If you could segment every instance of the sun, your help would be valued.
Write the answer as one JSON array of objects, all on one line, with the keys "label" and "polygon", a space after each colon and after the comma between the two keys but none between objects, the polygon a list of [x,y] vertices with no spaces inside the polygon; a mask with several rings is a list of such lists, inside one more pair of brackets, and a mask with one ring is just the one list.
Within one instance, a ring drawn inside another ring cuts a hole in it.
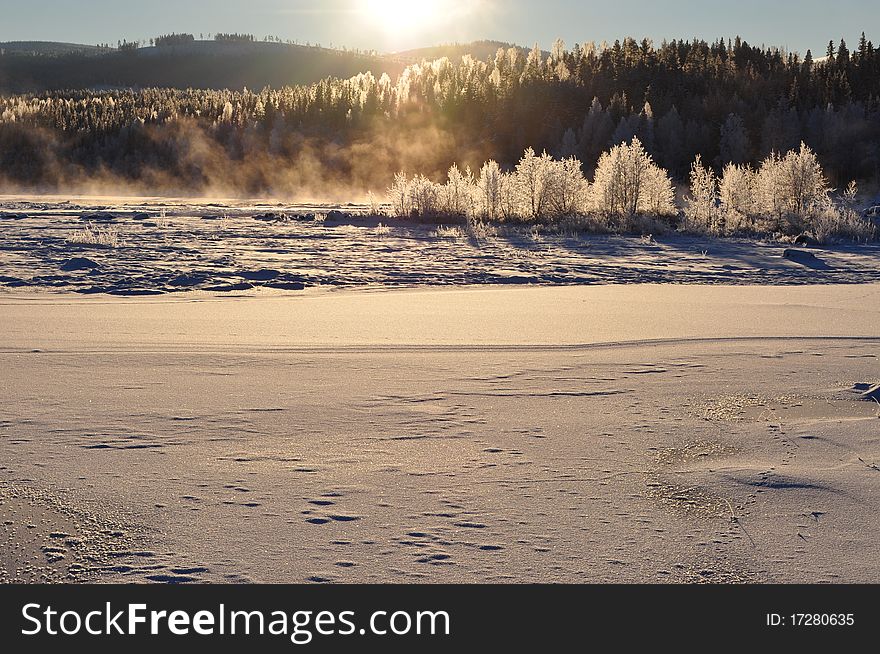
[{"label": "sun", "polygon": [[443,18],[442,13],[442,0],[365,0],[365,11],[370,19],[390,32],[411,31],[427,28]]}]

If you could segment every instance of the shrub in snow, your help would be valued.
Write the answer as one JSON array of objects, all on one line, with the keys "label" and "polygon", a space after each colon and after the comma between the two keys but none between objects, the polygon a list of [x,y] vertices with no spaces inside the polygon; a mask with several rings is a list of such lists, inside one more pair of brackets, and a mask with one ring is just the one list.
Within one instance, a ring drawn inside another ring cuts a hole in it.
[{"label": "shrub in snow", "polygon": [[74,230],[67,239],[68,243],[79,245],[115,248],[120,245],[119,230],[113,226],[103,227],[94,226],[90,222],[84,229],[78,230]]},{"label": "shrub in snow", "polygon": [[873,221],[860,215],[856,209],[858,190],[855,181],[851,181],[840,197],[839,206],[834,206],[830,203],[823,207],[814,217],[812,223],[813,236],[821,243],[841,239],[867,242],[877,238],[877,228]]},{"label": "shrub in snow", "polygon": [[393,214],[397,216],[434,216],[438,210],[438,186],[429,179],[423,175],[418,174],[409,180],[404,172],[400,172],[395,175],[393,183],[387,192],[388,201],[391,206]]},{"label": "shrub in snow", "polygon": [[378,200],[372,191],[367,191],[367,204],[369,207],[369,216],[378,216],[383,215],[382,208]]},{"label": "shrub in snow", "polygon": [[859,242],[868,242],[877,238],[877,230],[872,221],[864,218],[851,208],[843,207],[836,207],[829,205],[816,212],[812,219],[810,227],[814,237],[820,243],[825,243],[836,240],[849,240]]},{"label": "shrub in snow", "polygon": [[408,184],[410,208],[410,213],[418,217],[429,217],[437,214],[440,207],[438,200],[439,192],[439,187],[428,178],[421,174],[417,174],[410,180]]}]

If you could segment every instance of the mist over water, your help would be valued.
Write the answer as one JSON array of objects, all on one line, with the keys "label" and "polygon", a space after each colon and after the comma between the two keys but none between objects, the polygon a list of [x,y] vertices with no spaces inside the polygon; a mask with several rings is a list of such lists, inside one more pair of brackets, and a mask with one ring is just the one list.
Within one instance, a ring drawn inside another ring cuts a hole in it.
[{"label": "mist over water", "polygon": [[[284,201],[363,202],[370,191],[381,197],[398,170],[418,170],[440,179],[451,163],[464,159],[478,162],[482,155],[466,144],[459,144],[455,134],[427,118],[393,126],[375,123],[351,142],[293,133],[284,136],[284,144],[262,143],[256,135],[246,133],[225,144],[217,140],[217,135],[192,120],[186,119],[163,124],[139,126],[138,137],[144,143],[118,164],[99,160],[82,163],[70,161],[59,136],[46,128],[28,133],[28,145],[36,157],[26,169],[38,168],[31,175],[9,174],[8,169],[0,170],[0,193],[63,193],[79,195],[180,196],[232,198],[267,197]],[[133,160],[142,152],[144,160]]]}]

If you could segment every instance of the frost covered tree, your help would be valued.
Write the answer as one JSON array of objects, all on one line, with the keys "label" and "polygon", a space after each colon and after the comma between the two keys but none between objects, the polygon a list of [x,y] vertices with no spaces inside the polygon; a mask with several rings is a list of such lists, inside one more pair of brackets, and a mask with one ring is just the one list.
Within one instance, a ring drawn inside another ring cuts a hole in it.
[{"label": "frost covered tree", "polygon": [[[735,220],[741,227],[745,218],[752,222],[759,220],[765,222],[765,229],[772,232],[797,233],[808,231],[818,232],[818,220],[826,226],[834,222],[848,208],[844,205],[839,211],[831,201],[829,188],[823,171],[814,152],[802,142],[798,149],[789,151],[783,156],[773,153],[764,159],[756,173],[749,166],[729,164],[725,167],[720,183],[720,200],[722,212],[728,221]],[[853,232],[852,225],[846,229]]]},{"label": "frost covered tree", "polygon": [[773,218],[777,221],[781,220],[786,208],[782,186],[781,159],[778,154],[772,153],[762,161],[757,173],[755,187],[755,206],[759,214]]},{"label": "frost covered tree", "polygon": [[552,161],[548,163],[545,179],[545,191],[547,208],[549,213],[556,217],[571,216],[583,211],[589,186],[581,171],[581,162],[573,156],[559,161]]},{"label": "frost covered tree", "polygon": [[644,186],[643,198],[640,202],[641,211],[655,217],[672,216],[678,213],[674,203],[675,191],[668,172],[664,169],[654,165],[647,170],[647,177]]},{"label": "frost covered tree", "polygon": [[735,113],[731,113],[727,117],[720,131],[719,157],[721,165],[725,165],[729,163],[740,164],[748,161],[751,148],[748,135],[741,117]]},{"label": "frost covered tree", "polygon": [[583,161],[592,168],[602,152],[609,144],[614,128],[612,120],[608,113],[603,107],[598,98],[594,97],[589,110],[585,117],[579,133],[579,141],[578,148]]},{"label": "frost covered tree", "polygon": [[436,215],[438,208],[438,186],[428,178],[420,174],[416,174],[408,184],[411,213],[421,217],[430,217]]},{"label": "frost covered tree", "polygon": [[704,166],[700,155],[698,155],[692,165],[690,175],[690,196],[686,197],[686,204],[684,213],[689,227],[698,231],[707,231],[711,233],[723,233],[723,226],[717,223],[718,184],[714,171],[710,168]]},{"label": "frost covered tree", "polygon": [[[829,58],[801,60],[792,52],[733,41],[675,40],[658,45],[626,39],[614,44],[576,46],[568,51],[560,41],[546,60],[540,49],[503,48],[483,62],[472,56],[440,58],[382,72],[363,73],[365,60],[335,61],[332,70],[353,72],[296,86],[281,86],[274,74],[257,83],[261,91],[224,89],[224,71],[210,66],[183,76],[219,90],[154,88],[137,80],[156,79],[156,67],[146,60],[128,62],[124,89],[92,91],[93,61],[8,58],[0,64],[5,93],[0,95],[0,167],[11,188],[39,184],[57,188],[71,169],[100,177],[102,164],[130,181],[155,178],[154,171],[195,193],[210,186],[226,186],[245,195],[278,193],[303,184],[298,172],[308,167],[319,188],[350,176],[352,189],[381,184],[394,172],[385,162],[405,162],[414,169],[437,171],[475,154],[511,167],[525,147],[551,148],[558,158],[570,157],[576,136],[576,152],[590,176],[617,127],[620,142],[635,137],[677,179],[685,178],[696,153],[720,170],[726,162],[758,164],[771,151],[785,153],[803,140],[818,153],[830,181],[840,187],[853,178],[876,185],[880,147],[880,51],[864,38],[855,52],[835,47]],[[440,147],[412,148],[439,129],[456,134]],[[29,85],[59,88],[80,79],[85,88],[32,94]],[[172,85],[178,75],[158,75]],[[179,38],[157,39],[170,46]],[[44,137],[53,147],[38,148]],[[377,155],[374,165],[364,151]]]},{"label": "frost covered tree", "polygon": [[773,153],[763,161],[759,170],[756,184],[758,207],[759,212],[775,220],[777,229],[787,231],[804,229],[811,217],[829,204],[829,188],[822,169],[814,152],[802,142],[798,150],[791,150],[783,157]]},{"label": "frost covered tree", "polygon": [[543,67],[543,59],[542,52],[538,44],[535,44],[528,54],[523,72],[521,78],[522,82],[526,82],[538,80],[542,77]]},{"label": "frost covered tree", "polygon": [[757,185],[757,174],[749,165],[727,164],[724,169],[719,185],[719,195],[722,212],[729,230],[736,231],[744,226],[745,220],[754,216],[756,207]]},{"label": "frost covered tree", "polygon": [[641,117],[635,113],[621,118],[611,137],[612,144],[630,143],[639,136],[641,124]]},{"label": "frost covered tree", "polygon": [[224,104],[220,120],[223,123],[228,124],[232,123],[233,117],[233,105],[228,101]]},{"label": "frost covered tree", "polygon": [[800,147],[797,151],[791,151],[784,157],[778,170],[781,177],[780,188],[783,194],[783,200],[788,210],[798,216],[805,216],[809,212],[827,204],[830,190],[823,171],[813,150],[801,142]]},{"label": "frost covered tree", "polygon": [[635,215],[638,207],[639,196],[646,166],[637,153],[632,151],[636,144],[640,145],[637,139],[633,145],[620,144],[615,146],[600,156],[592,186],[591,198],[596,211],[608,217],[629,217]]},{"label": "frost covered tree", "polygon": [[571,157],[576,157],[578,154],[578,140],[573,129],[569,128],[564,132],[561,142],[554,154],[561,159],[565,159]]},{"label": "frost covered tree", "polygon": [[619,219],[631,218],[638,213],[668,212],[671,207],[671,181],[665,171],[659,168],[645,151],[638,138],[634,138],[631,144],[621,144],[602,154],[596,169],[595,178],[591,188],[591,203],[595,211],[607,217]]},{"label": "frost covered tree", "polygon": [[503,174],[497,162],[491,159],[482,166],[477,183],[477,192],[479,200],[479,212],[481,217],[491,220],[498,220],[502,214],[502,194]]},{"label": "frost covered tree", "polygon": [[397,216],[408,216],[411,212],[411,207],[408,181],[406,173],[402,171],[395,174],[392,184],[387,191],[387,197],[388,201],[391,206],[393,214]]},{"label": "frost covered tree", "polygon": [[639,116],[639,123],[637,135],[648,152],[653,152],[655,148],[655,122],[653,110],[650,103],[646,101]]},{"label": "frost covered tree", "polygon": [[511,173],[502,173],[500,177],[500,186],[499,209],[501,218],[506,221],[511,221],[519,218],[518,209],[518,199],[515,187],[514,175]]},{"label": "frost covered tree", "polygon": [[439,209],[446,214],[457,216],[469,216],[473,214],[473,206],[475,191],[475,184],[473,174],[468,166],[463,174],[455,163],[448,169],[447,184],[440,188]]},{"label": "frost covered tree", "polygon": [[[857,203],[858,193],[858,186],[855,180],[851,180],[840,196],[842,206],[846,209],[853,210],[855,209]],[[864,39],[864,32],[862,36]]]},{"label": "frost covered tree", "polygon": [[655,137],[658,150],[659,161],[675,175],[680,174],[687,165],[684,155],[684,126],[679,113],[674,105],[658,122]]},{"label": "frost covered tree", "polygon": [[567,53],[564,41],[557,38],[552,47],[550,57],[548,64],[556,80],[563,82],[569,80],[571,73],[566,62],[566,57]]},{"label": "frost covered tree", "polygon": [[411,216],[430,216],[436,213],[438,206],[439,187],[426,177],[418,174],[409,179],[404,171],[395,174],[393,182],[387,192],[387,198],[394,215],[402,217]]},{"label": "frost covered tree", "polygon": [[521,217],[529,219],[538,219],[543,215],[545,208],[546,192],[549,170],[548,164],[551,157],[545,152],[539,157],[532,148],[528,148],[517,165],[513,175],[514,188],[519,201]]}]

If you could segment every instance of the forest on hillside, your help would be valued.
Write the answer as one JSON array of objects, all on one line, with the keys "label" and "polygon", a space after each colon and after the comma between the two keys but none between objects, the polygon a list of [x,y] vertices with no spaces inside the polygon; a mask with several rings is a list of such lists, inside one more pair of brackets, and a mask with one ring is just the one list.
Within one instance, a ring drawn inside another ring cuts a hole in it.
[{"label": "forest on hillside", "polygon": [[587,179],[592,177],[601,154],[612,146],[637,139],[654,161],[677,180],[687,180],[695,157],[719,173],[728,164],[758,164],[772,154],[796,150],[803,141],[817,156],[831,185],[842,189],[852,180],[873,184],[880,178],[880,52],[863,36],[855,49],[832,41],[821,58],[756,46],[737,40],[652,42],[627,39],[610,44],[555,45],[548,56],[539,50],[501,49],[489,60],[443,58],[407,66],[398,78],[364,72],[348,79],[329,78],[311,85],[253,90],[74,90],[0,97],[0,185],[7,189],[48,189],[107,184],[149,192],[221,193],[355,199],[369,189],[385,189],[394,173],[406,169],[442,182],[451,163],[478,168],[490,158],[509,171],[528,147],[563,159],[576,156]]}]

